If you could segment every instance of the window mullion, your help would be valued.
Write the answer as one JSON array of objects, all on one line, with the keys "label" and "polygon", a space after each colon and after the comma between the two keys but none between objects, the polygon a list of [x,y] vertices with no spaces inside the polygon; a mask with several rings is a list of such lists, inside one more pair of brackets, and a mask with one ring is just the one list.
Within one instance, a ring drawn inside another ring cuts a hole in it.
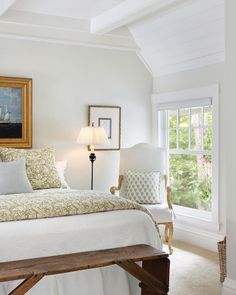
[{"label": "window mullion", "polygon": [[168,126],[169,120],[169,111],[164,111],[163,115],[164,119],[163,117],[164,125],[164,130],[166,130],[165,134],[164,143],[166,149],[169,149],[169,124]]},{"label": "window mullion", "polygon": [[176,132],[176,137],[177,143],[176,146],[178,150],[179,148],[179,120],[180,112],[178,108],[177,111],[177,124],[176,129],[177,127]]},{"label": "window mullion", "polygon": [[189,143],[188,141],[188,147],[190,151],[191,149],[191,108],[189,108],[188,113],[188,124],[189,122],[188,127],[188,139]]},{"label": "window mullion", "polygon": [[204,126],[203,128],[204,124],[204,114],[203,107],[201,107],[201,120],[200,124],[201,128],[201,149],[204,150]]},{"label": "window mullion", "polygon": [[179,150],[175,149],[170,149],[169,152],[169,154],[190,155],[212,155],[212,151],[211,150],[207,151],[209,150],[187,150],[177,149]]}]

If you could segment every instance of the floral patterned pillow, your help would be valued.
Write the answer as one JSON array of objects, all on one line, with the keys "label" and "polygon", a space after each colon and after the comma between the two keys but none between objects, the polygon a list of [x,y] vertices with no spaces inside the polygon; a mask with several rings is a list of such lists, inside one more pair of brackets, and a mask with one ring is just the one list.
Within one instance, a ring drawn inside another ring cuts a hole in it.
[{"label": "floral patterned pillow", "polygon": [[124,178],[126,185],[126,189],[125,196],[131,200],[136,202],[140,204],[156,204],[161,202],[160,197],[160,179],[161,173],[156,171],[150,172],[140,172],[128,170],[127,171],[124,176]]},{"label": "floral patterned pillow", "polygon": [[4,148],[0,148],[0,157],[3,162],[7,162],[14,161],[20,158],[25,157],[26,161],[26,169],[28,178],[31,184],[33,189],[61,188],[63,186],[60,180],[57,170],[55,166],[55,151],[53,148],[35,149],[22,149]]}]

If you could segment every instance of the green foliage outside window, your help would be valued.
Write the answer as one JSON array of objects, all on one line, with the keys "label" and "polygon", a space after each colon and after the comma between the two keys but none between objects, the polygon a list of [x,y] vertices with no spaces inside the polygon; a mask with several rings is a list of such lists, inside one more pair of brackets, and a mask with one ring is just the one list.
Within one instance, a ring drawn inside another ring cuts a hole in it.
[{"label": "green foliage outside window", "polygon": [[[211,167],[210,157],[201,156],[201,159],[196,159],[200,156],[192,155],[170,155],[170,175],[171,179],[172,193],[174,204],[192,208],[207,210],[211,210],[211,176],[207,174],[207,170]],[[198,162],[199,160],[206,164],[201,167]],[[204,168],[207,166],[208,168]]]}]

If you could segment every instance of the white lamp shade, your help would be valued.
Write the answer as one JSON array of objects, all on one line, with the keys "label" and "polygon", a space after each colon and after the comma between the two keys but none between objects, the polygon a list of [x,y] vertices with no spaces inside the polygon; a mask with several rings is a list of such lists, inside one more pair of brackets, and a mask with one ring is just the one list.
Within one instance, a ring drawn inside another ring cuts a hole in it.
[{"label": "white lamp shade", "polygon": [[82,127],[80,131],[77,139],[77,143],[81,144],[90,145],[105,145],[110,144],[105,131],[103,127],[95,127],[91,126],[93,127]]}]

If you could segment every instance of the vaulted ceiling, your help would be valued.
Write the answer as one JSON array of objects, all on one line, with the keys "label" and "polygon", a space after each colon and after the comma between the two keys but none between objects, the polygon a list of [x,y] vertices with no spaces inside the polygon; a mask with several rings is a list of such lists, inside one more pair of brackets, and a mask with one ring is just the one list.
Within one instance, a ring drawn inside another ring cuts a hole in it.
[{"label": "vaulted ceiling", "polygon": [[145,60],[150,67],[155,76],[168,74],[200,67],[224,61],[224,0],[195,0],[193,1],[182,1],[182,4],[168,9],[168,11],[157,14],[130,26],[130,30],[134,37],[138,45],[142,50],[142,54]]},{"label": "vaulted ceiling", "polygon": [[0,36],[48,42],[52,42],[86,46],[109,48],[136,51],[154,76],[159,76],[204,66],[224,61],[224,0],[0,0]]},{"label": "vaulted ceiling", "polygon": [[97,16],[105,11],[110,9],[124,1],[125,0],[100,0],[102,1],[94,0],[18,0],[13,4],[12,9],[23,11],[33,12],[42,14],[51,15],[61,16],[73,18],[85,19],[89,20],[93,17]]}]

